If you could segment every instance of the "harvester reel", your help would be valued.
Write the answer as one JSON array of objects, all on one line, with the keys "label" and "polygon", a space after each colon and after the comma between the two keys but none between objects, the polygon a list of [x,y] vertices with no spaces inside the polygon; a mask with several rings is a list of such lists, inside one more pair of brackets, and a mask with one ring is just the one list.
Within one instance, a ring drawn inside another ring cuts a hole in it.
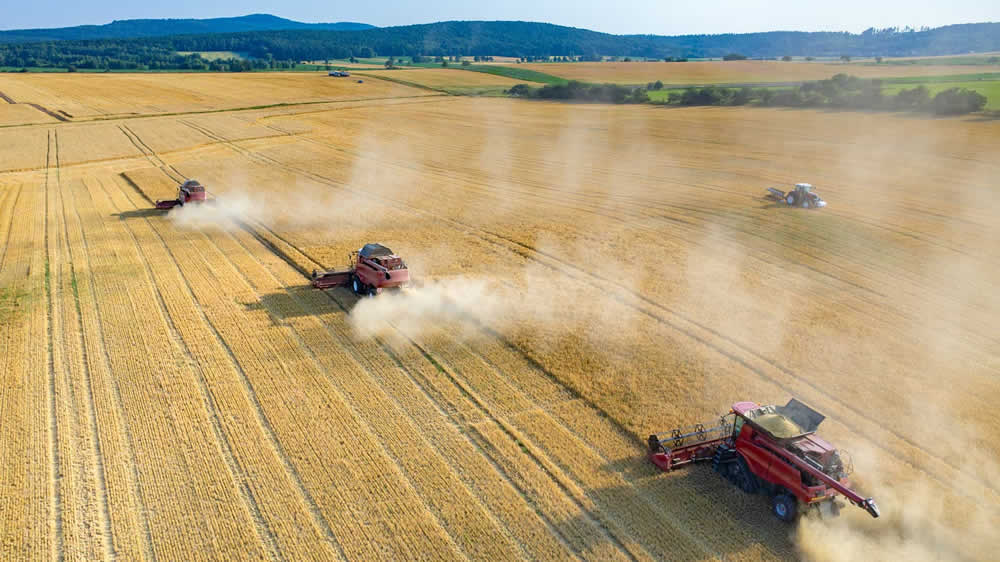
[{"label": "harvester reel", "polygon": [[684,440],[680,429],[672,429],[671,432],[671,436],[673,440],[674,447],[679,447],[683,445]]}]

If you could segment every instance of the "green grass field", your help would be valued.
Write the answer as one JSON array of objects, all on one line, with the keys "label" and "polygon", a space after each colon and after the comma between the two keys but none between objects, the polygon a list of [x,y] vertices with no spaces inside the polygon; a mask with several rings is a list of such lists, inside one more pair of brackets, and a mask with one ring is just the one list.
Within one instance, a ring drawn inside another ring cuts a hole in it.
[{"label": "green grass field", "polygon": [[506,66],[492,65],[474,65],[460,66],[461,70],[466,70],[502,76],[519,80],[547,84],[552,84],[567,83],[566,79],[540,72],[532,70]]},{"label": "green grass field", "polygon": [[[922,82],[929,90],[932,96],[943,90],[958,87],[976,91],[987,97],[987,104],[985,109],[989,111],[1000,110],[1000,80],[993,80],[989,81],[981,80],[976,81],[964,81],[946,82],[942,81],[928,82]],[[887,95],[894,95],[902,89],[910,89],[917,85],[913,83],[894,83],[883,86],[883,92]]]},{"label": "green grass field", "polygon": [[[915,77],[888,79],[883,80],[883,93],[887,96],[896,95],[900,90],[910,89],[922,84],[928,88],[932,96],[944,90],[957,87],[976,91],[987,97],[987,104],[984,110],[991,111],[1000,110],[1000,73],[983,73],[981,74],[929,77]],[[648,94],[651,101],[655,103],[665,103],[672,92],[682,93],[684,89],[673,89],[649,90]],[[787,87],[770,87],[767,89],[776,90],[787,89]]]},{"label": "green grass field", "polygon": [[868,62],[867,61],[859,64],[872,65],[880,64],[885,65],[993,65],[1000,64],[1000,54],[996,53],[981,54],[923,58],[889,59],[884,59],[882,63]]}]

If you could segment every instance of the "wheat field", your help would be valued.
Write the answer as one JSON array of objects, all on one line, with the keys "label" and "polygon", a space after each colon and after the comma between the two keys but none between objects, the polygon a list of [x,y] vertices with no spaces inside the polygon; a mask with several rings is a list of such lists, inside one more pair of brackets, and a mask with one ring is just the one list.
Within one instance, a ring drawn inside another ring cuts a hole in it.
[{"label": "wheat field", "polygon": [[[284,91],[272,74],[271,108],[201,111],[230,106],[246,76],[197,77],[225,94],[195,102],[176,100],[170,76],[163,75],[142,101],[88,94],[107,119],[36,122],[34,114],[0,130],[0,375],[3,381],[0,455],[7,470],[0,499],[0,556],[4,559],[615,559],[706,560],[989,559],[997,545],[999,424],[989,409],[1000,371],[998,316],[1000,127],[997,121],[746,108],[663,108],[565,104],[440,96],[371,78],[364,81],[386,99]],[[713,418],[738,400],[781,404],[796,395],[828,416],[819,432],[853,455],[857,485],[883,507],[878,521],[851,507],[833,522],[777,523],[765,498],[747,496],[702,465],[662,474],[645,459],[646,434]],[[344,265],[349,251],[376,240],[403,255],[420,285],[398,294],[360,300],[344,288],[320,292],[307,286],[309,270]],[[764,188],[810,181],[830,204],[815,213],[768,204]],[[150,208],[188,177],[206,184],[216,204],[162,212]],[[17,90],[0,77],[0,90],[21,103],[41,103],[52,83],[19,78]],[[121,118],[129,105],[154,114]]]}]

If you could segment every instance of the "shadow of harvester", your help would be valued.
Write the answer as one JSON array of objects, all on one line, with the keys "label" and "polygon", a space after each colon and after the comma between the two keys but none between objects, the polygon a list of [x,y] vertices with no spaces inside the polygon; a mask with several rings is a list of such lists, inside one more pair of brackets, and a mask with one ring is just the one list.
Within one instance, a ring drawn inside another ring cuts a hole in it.
[{"label": "shadow of harvester", "polygon": [[[674,560],[703,560],[709,558],[727,559],[745,553],[755,557],[765,552],[767,557],[794,558],[795,549],[790,537],[792,527],[775,519],[764,496],[748,495],[734,487],[706,466],[691,466],[665,474],[642,457],[611,462],[600,468],[605,471],[623,474],[628,481],[626,485],[586,490],[587,496],[603,509],[583,512],[576,517],[555,524],[556,530],[571,544],[579,544],[580,534],[585,527],[596,528],[586,543],[584,553],[596,550],[601,543],[621,544],[608,533],[611,528],[619,527],[655,558]],[[605,521],[611,521],[610,527],[602,527]]]},{"label": "shadow of harvester", "polygon": [[143,209],[138,209],[119,212],[111,215],[120,218],[118,220],[137,219],[161,216],[165,216],[168,210],[152,208],[141,208]]},{"label": "shadow of harvester", "polygon": [[325,315],[329,314],[338,315],[346,315],[357,301],[358,297],[352,293],[349,289],[341,287],[323,290],[316,289],[309,285],[290,287],[287,291],[282,291],[263,294],[256,301],[239,303],[248,311],[266,311],[274,324],[283,324],[285,320],[300,317]]}]

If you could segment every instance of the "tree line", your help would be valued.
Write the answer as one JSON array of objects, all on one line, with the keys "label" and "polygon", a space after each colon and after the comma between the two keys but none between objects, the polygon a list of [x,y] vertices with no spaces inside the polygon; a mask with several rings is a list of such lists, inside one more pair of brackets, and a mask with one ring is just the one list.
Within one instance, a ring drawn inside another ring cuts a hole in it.
[{"label": "tree line", "polygon": [[846,109],[904,111],[920,111],[943,115],[957,115],[981,111],[987,104],[987,98],[978,92],[962,88],[950,88],[932,96],[929,89],[923,85],[901,90],[894,95],[884,94],[882,81],[877,79],[863,79],[845,74],[838,74],[829,79],[804,83],[797,88],[785,89],[757,88],[731,88],[712,86],[686,89],[681,92],[670,92],[666,104],[689,106],[735,106],[751,104],[776,107],[822,107]]},{"label": "tree line", "polygon": [[775,57],[792,54],[819,56],[912,56],[1000,50],[1000,23],[964,24],[920,31],[891,31],[861,34],[829,32],[776,32],[741,34],[666,36],[642,35],[613,35],[586,30],[533,22],[453,22],[345,31],[307,29],[115,39],[0,44],[0,65],[64,67],[69,65],[100,64],[99,68],[179,68],[200,63],[177,57],[176,51],[231,51],[249,54],[249,58],[279,61],[367,58],[378,56],[511,56],[526,60],[555,57],[570,57],[580,60],[599,60],[606,55],[662,59],[717,57],[735,53],[751,57]]}]

